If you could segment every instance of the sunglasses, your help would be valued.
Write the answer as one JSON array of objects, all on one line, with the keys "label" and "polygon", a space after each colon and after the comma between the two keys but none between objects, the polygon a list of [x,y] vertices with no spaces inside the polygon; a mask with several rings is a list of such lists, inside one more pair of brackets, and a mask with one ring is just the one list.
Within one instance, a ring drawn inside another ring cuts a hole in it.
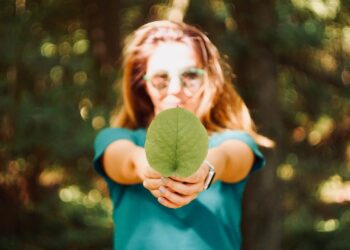
[{"label": "sunglasses", "polygon": [[[180,81],[181,85],[184,89],[186,95],[190,96],[196,93],[200,88],[203,84],[205,70],[199,68],[191,67],[179,72],[178,76],[177,76]],[[168,72],[164,70],[159,71],[155,72],[150,75],[144,75],[143,79],[151,83],[152,86],[160,92],[166,92],[169,86],[171,80],[174,76]]]}]

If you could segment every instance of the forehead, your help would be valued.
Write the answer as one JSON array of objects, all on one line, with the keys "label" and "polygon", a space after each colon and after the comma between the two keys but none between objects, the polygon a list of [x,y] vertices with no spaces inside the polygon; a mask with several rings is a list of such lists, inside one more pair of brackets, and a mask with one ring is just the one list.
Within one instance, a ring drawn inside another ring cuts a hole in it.
[{"label": "forehead", "polygon": [[158,70],[177,71],[189,67],[193,67],[198,66],[198,60],[193,49],[189,46],[183,43],[175,42],[168,42],[166,43],[162,43],[158,45],[148,59],[147,64],[147,72],[152,72]]}]

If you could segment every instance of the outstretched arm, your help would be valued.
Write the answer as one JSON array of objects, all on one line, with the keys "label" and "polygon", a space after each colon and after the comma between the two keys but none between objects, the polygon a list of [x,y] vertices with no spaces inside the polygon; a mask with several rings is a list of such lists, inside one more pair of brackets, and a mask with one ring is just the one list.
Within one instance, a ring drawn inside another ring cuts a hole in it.
[{"label": "outstretched arm", "polygon": [[[157,200],[165,206],[172,208],[179,208],[189,203],[198,196],[198,195],[203,189],[205,179],[208,174],[209,168],[204,162],[197,171],[196,173],[186,178],[173,177],[160,180],[161,179],[145,179],[143,183],[146,188],[150,190],[153,195],[159,199]],[[243,142],[236,140],[228,140],[219,146],[208,151],[207,160],[215,166],[216,173],[215,180],[220,180],[224,182],[231,183],[238,182],[247,176],[254,162],[254,154],[248,145]]]},{"label": "outstretched arm", "polygon": [[[219,153],[213,154],[212,157],[213,164],[216,163],[217,173],[216,179],[220,180],[227,183],[233,183],[238,182],[246,177],[250,171],[253,165],[254,161],[254,155],[252,151],[249,146],[245,143],[241,141],[237,140],[227,140],[218,147]],[[225,162],[220,163],[219,157],[225,158]]]},{"label": "outstretched arm", "polygon": [[109,145],[106,149],[103,156],[103,166],[106,173],[110,178],[118,183],[127,185],[134,184],[142,183],[144,179],[149,178],[159,178],[161,177],[157,172],[150,168],[146,158],[145,151],[142,147],[136,146],[133,142],[126,140],[117,140]]}]

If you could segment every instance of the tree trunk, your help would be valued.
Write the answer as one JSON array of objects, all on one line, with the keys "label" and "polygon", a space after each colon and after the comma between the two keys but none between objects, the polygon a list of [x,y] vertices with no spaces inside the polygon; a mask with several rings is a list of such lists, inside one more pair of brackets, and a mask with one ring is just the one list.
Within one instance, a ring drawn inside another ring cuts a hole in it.
[{"label": "tree trunk", "polygon": [[120,34],[120,26],[119,17],[121,5],[119,0],[105,0],[101,1],[97,0],[88,0],[86,1],[81,1],[81,5],[84,6],[83,15],[84,13],[84,23],[85,23],[90,43],[90,48],[96,65],[95,67],[98,71],[96,79],[93,80],[97,82],[94,92],[94,97],[93,97],[95,105],[106,105],[106,103],[114,103],[110,97],[111,90],[114,83],[115,71],[120,68],[121,64],[119,58],[121,57]]},{"label": "tree trunk", "polygon": [[87,25],[88,34],[91,44],[91,48],[96,60],[100,67],[112,67],[119,66],[117,62],[119,57],[121,56],[120,33],[120,19],[119,15],[121,11],[121,5],[119,0],[108,0],[102,1],[94,0],[82,1],[82,6],[86,6],[84,11],[85,21]]},{"label": "tree trunk", "polygon": [[243,250],[277,250],[281,249],[282,227],[281,204],[279,184],[275,174],[277,165],[281,162],[283,151],[279,143],[282,139],[282,132],[280,108],[278,97],[277,74],[276,62],[274,56],[269,48],[271,38],[270,34],[273,34],[273,30],[276,25],[274,6],[275,7],[274,1],[239,0],[234,2],[234,17],[237,22],[239,36],[243,39],[245,46],[235,64],[235,71],[237,75],[238,82],[238,86],[259,128],[259,132],[273,139],[277,145],[275,149],[271,150],[263,150],[267,161],[267,166],[261,171],[253,175],[249,181],[245,195],[243,210]]}]

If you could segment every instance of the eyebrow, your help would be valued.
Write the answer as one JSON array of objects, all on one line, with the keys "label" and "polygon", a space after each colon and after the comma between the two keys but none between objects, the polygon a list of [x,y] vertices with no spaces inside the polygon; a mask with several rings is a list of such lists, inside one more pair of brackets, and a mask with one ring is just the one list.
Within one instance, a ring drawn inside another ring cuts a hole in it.
[{"label": "eyebrow", "polygon": [[[182,72],[189,69],[202,69],[198,66],[189,66],[185,67],[179,70],[178,72]],[[165,72],[169,73],[170,71],[166,69],[164,69],[158,68],[160,69],[153,70],[152,73]]]}]

